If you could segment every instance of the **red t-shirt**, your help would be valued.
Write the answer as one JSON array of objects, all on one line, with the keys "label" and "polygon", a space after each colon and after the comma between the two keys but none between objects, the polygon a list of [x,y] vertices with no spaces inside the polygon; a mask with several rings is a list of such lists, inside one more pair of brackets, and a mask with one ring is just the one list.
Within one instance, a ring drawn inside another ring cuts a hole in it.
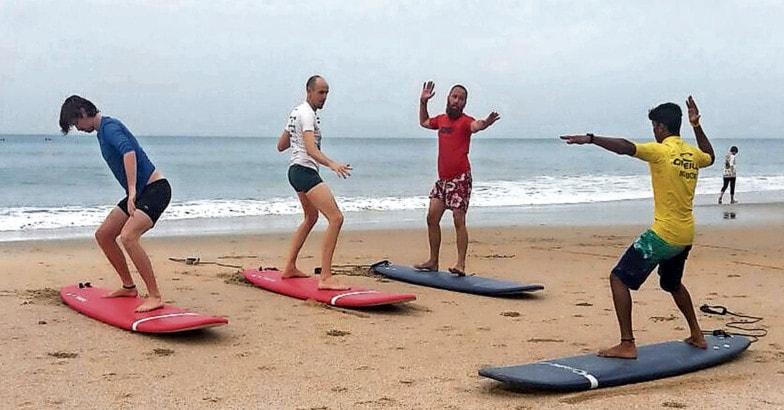
[{"label": "red t-shirt", "polygon": [[454,120],[450,119],[446,114],[441,114],[437,116],[429,119],[429,125],[438,130],[438,171],[439,179],[449,179],[457,176],[470,170],[470,165],[468,157],[471,133],[471,124],[475,119],[464,114]]}]

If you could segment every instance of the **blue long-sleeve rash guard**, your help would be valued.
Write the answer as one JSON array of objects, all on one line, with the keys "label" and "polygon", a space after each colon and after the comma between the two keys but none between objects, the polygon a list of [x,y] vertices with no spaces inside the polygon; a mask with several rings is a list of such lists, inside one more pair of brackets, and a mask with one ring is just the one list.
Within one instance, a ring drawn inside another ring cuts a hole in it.
[{"label": "blue long-sleeve rash guard", "polygon": [[101,122],[97,135],[102,155],[116,179],[128,194],[127,178],[124,167],[123,156],[129,152],[134,151],[136,155],[136,163],[137,167],[136,176],[136,190],[137,196],[142,193],[150,177],[155,170],[155,167],[149,159],[133,135],[119,120],[109,117],[103,116]]}]

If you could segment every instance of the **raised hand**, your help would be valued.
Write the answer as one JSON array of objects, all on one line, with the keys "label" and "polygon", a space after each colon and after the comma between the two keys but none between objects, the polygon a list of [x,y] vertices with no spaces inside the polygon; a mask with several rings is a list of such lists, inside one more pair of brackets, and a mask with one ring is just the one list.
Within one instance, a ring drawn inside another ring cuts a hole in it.
[{"label": "raised hand", "polygon": [[420,101],[422,102],[426,102],[435,95],[434,89],[435,85],[433,81],[428,81],[423,84],[423,88],[420,97]]},{"label": "raised hand", "polygon": [[688,110],[688,114],[690,123],[694,126],[699,125],[700,116],[698,108],[692,96],[691,95],[687,97],[686,103]]},{"label": "raised hand", "polygon": [[500,114],[494,111],[493,111],[486,117],[484,121],[487,127],[491,126],[495,122],[500,119]]}]

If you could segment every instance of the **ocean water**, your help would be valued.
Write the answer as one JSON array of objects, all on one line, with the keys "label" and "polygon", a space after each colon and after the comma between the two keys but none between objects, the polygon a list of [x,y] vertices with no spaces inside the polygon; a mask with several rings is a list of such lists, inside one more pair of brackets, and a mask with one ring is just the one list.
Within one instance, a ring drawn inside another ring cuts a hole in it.
[{"label": "ocean water", "polygon": [[[474,181],[469,223],[473,225],[623,223],[633,221],[645,224],[651,221],[651,190],[647,163],[632,158],[616,155],[594,146],[569,146],[556,138],[548,139],[485,138],[481,133],[473,138],[470,156]],[[300,219],[300,206],[286,179],[289,154],[276,152],[276,138],[139,136],[141,145],[173,186],[172,203],[153,232],[157,234],[181,234],[292,231]],[[77,133],[67,136],[0,135],[0,240],[87,237],[125,194],[102,160],[95,135]],[[324,167],[320,173],[334,193],[350,227],[388,228],[423,225],[428,193],[436,177],[437,142],[434,132],[431,138],[324,138],[322,148],[330,158],[354,166],[351,178],[339,179]],[[784,202],[784,140],[772,139],[712,140],[718,159],[715,165],[700,171],[697,206],[713,204],[722,184],[721,159],[731,145],[739,145],[737,196],[743,202]],[[593,209],[590,219],[577,210]]]}]

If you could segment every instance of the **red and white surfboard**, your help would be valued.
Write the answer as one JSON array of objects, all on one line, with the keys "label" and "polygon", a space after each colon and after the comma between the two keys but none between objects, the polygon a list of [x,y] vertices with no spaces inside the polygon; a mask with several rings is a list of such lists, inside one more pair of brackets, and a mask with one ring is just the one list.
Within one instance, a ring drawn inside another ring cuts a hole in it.
[{"label": "red and white surfboard", "polygon": [[346,290],[318,290],[318,277],[281,279],[281,271],[273,270],[262,270],[250,269],[243,272],[245,278],[256,286],[270,291],[300,299],[312,299],[325,304],[343,307],[366,307],[401,303],[415,300],[416,296],[412,294],[396,294],[356,287]]},{"label": "red and white surfboard", "polygon": [[103,298],[112,290],[99,287],[72,285],[61,289],[60,294],[63,301],[77,311],[89,317],[123,329],[146,333],[171,333],[205,328],[228,324],[228,318],[210,316],[188,311],[172,305],[166,305],[162,308],[147,312],[136,313],[134,309],[143,303],[144,299],[140,297]]}]

